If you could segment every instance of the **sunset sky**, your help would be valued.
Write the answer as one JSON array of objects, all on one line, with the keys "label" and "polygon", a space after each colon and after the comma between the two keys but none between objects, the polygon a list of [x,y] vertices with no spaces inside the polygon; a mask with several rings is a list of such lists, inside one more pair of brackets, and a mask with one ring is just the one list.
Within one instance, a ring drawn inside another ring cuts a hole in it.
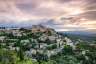
[{"label": "sunset sky", "polygon": [[5,27],[3,26],[8,27],[26,27],[31,26],[35,24],[36,24],[36,25],[41,23],[42,25],[53,28],[54,29],[57,31],[66,31],[83,30],[96,30],[96,0],[0,0],[0,26]]}]

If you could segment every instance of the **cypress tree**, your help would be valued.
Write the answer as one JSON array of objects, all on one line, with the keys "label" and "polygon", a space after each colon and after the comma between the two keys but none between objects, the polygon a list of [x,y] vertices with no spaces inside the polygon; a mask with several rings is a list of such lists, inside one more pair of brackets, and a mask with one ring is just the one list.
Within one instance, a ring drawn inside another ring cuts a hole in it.
[{"label": "cypress tree", "polygon": [[16,53],[17,51],[17,49],[15,48]]},{"label": "cypress tree", "polygon": [[44,60],[44,49],[43,51],[43,62]]},{"label": "cypress tree", "polygon": [[59,49],[60,47],[60,41],[59,43]]},{"label": "cypress tree", "polygon": [[20,38],[17,42],[17,45],[20,46],[21,39],[20,41]]},{"label": "cypress tree", "polygon": [[40,47],[40,42],[39,44],[39,49]]},{"label": "cypress tree", "polygon": [[18,54],[18,57],[20,57],[20,61],[24,60],[24,56],[22,48],[22,46],[21,42],[20,42]]},{"label": "cypress tree", "polygon": [[40,49],[40,44],[39,39],[37,40],[38,44],[38,45]]},{"label": "cypress tree", "polygon": [[55,38],[55,43],[57,43],[56,39]]},{"label": "cypress tree", "polygon": [[1,46],[2,46],[0,42],[0,48],[1,50]]}]

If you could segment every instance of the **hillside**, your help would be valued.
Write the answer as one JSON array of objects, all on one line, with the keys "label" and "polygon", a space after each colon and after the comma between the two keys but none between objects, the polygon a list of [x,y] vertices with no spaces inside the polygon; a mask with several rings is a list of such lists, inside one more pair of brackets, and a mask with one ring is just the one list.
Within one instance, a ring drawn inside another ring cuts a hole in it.
[{"label": "hillside", "polygon": [[65,34],[71,37],[72,39],[77,40],[79,39],[92,44],[92,43],[96,44],[96,35],[94,34],[86,34],[88,35],[84,34],[80,35],[82,34],[73,34],[67,33],[63,33],[61,34]]},{"label": "hillside", "polygon": [[[87,43],[83,43],[84,41],[80,39],[73,39],[68,35],[67,35],[60,33],[56,32],[54,29],[50,28],[48,28],[40,24],[38,25],[34,25],[31,27],[0,27],[0,54],[1,52],[0,57],[0,63],[3,64],[25,64],[23,63],[28,64],[84,64],[88,63],[88,62],[92,64],[95,63],[96,63],[95,61],[93,62],[94,61],[92,60],[96,60],[96,51],[95,53],[96,47],[94,46],[92,46]],[[22,62],[23,61],[25,62]]]}]

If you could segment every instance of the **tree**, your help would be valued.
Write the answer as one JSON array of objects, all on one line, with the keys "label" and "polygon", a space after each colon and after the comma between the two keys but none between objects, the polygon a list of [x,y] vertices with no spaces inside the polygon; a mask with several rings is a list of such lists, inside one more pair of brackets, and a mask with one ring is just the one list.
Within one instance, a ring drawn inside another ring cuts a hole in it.
[{"label": "tree", "polygon": [[34,61],[31,59],[30,59],[27,61],[20,61],[20,58],[18,58],[14,55],[11,57],[14,59],[13,64],[38,64],[38,62]]},{"label": "tree", "polygon": [[38,45],[40,49],[40,42],[38,38],[37,40],[39,44]]},{"label": "tree", "polygon": [[40,47],[40,42],[39,44],[39,49]]},{"label": "tree", "polygon": [[80,50],[82,47],[81,43],[77,43],[76,49],[77,48],[80,52]]},{"label": "tree", "polygon": [[72,47],[69,45],[67,45],[63,48],[62,53],[65,54],[71,54],[72,52]]},{"label": "tree", "polygon": [[53,55],[51,55],[50,58],[51,60],[55,60],[59,58],[59,56],[55,54]]},{"label": "tree", "polygon": [[41,60],[43,60],[44,54],[42,54],[38,52],[36,52],[36,59],[39,63],[40,64],[41,64]]},{"label": "tree", "polygon": [[36,42],[34,40],[32,43],[32,47],[33,49],[35,45],[36,47]]},{"label": "tree", "polygon": [[22,45],[20,41],[19,51],[18,52],[18,56],[20,57],[20,61],[24,60],[24,56],[22,48]]},{"label": "tree", "polygon": [[44,64],[58,64],[56,61],[52,60],[49,61]]},{"label": "tree", "polygon": [[17,45],[20,46],[21,39],[20,41],[20,38],[17,42]]},{"label": "tree", "polygon": [[46,55],[44,55],[44,61],[47,62],[47,60],[48,56]]},{"label": "tree", "polygon": [[59,49],[60,47],[60,41],[59,43]]},{"label": "tree", "polygon": [[56,43],[55,45],[52,45],[52,49],[56,49],[57,47]]},{"label": "tree", "polygon": [[57,43],[56,39],[55,38],[55,43]]},{"label": "tree", "polygon": [[94,64],[92,59],[89,58],[88,61],[88,63],[93,64]]},{"label": "tree", "polygon": [[13,57],[14,51],[6,50],[0,49],[0,62],[1,60],[0,64],[11,64],[11,63],[13,60],[12,55]]},{"label": "tree", "polygon": [[50,46],[48,46],[44,49],[47,50],[51,50],[53,48]]},{"label": "tree", "polygon": [[8,37],[13,37],[13,33],[9,33]]},{"label": "tree", "polygon": [[[2,59],[3,52],[0,48],[0,63]],[[1,43],[0,42],[0,44],[1,44]]]},{"label": "tree", "polygon": [[19,31],[22,31],[27,29],[21,28],[20,27]]},{"label": "tree", "polygon": [[1,50],[1,46],[2,46],[0,42],[0,48]]},{"label": "tree", "polygon": [[89,57],[93,60],[96,58],[94,56],[91,52],[87,51],[86,51],[85,55]]},{"label": "tree", "polygon": [[38,29],[37,31],[39,32],[41,30]]},{"label": "tree", "polygon": [[60,56],[63,54],[60,52],[58,52],[57,55]]},{"label": "tree", "polygon": [[63,42],[66,42],[66,40],[63,40]]},{"label": "tree", "polygon": [[6,46],[9,46],[9,43],[6,43]]},{"label": "tree", "polygon": [[85,60],[85,59],[84,55],[80,55],[76,56],[77,60]]},{"label": "tree", "polygon": [[84,59],[86,60],[83,60],[82,64],[94,64],[92,59],[89,58],[88,60]]},{"label": "tree", "polygon": [[46,45],[50,45],[52,43],[50,39],[48,38],[44,41],[48,44]]}]

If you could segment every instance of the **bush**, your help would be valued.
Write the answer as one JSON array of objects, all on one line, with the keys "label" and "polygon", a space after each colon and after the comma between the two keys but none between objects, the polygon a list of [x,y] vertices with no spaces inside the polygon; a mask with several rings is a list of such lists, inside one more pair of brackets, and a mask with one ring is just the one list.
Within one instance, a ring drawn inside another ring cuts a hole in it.
[{"label": "bush", "polygon": [[70,62],[68,61],[73,59],[67,56],[62,58],[64,59],[62,60],[67,60],[65,61]]},{"label": "bush", "polygon": [[22,31],[27,29],[21,28],[20,27],[19,31]]},{"label": "bush", "polygon": [[52,49],[56,49],[57,47],[56,43],[55,45],[52,45]]},{"label": "bush", "polygon": [[76,45],[77,50],[79,50],[79,52],[82,47],[81,43],[77,43],[77,47]]},{"label": "bush", "polygon": [[60,52],[58,52],[57,55],[60,56],[63,54]]},{"label": "bush", "polygon": [[2,59],[0,56],[0,63]]},{"label": "bush", "polygon": [[69,45],[67,45],[63,48],[62,53],[65,54],[73,54],[72,51],[72,47]]},{"label": "bush", "polygon": [[85,55],[91,58],[92,59],[94,59],[94,57],[92,53],[88,51],[86,51]]},{"label": "bush", "polygon": [[84,55],[80,55],[76,56],[77,60],[85,60],[85,59]]},{"label": "bush", "polygon": [[6,43],[6,46],[9,46],[9,43]]},{"label": "bush", "polygon": [[53,48],[50,46],[48,46],[44,49],[47,50],[51,50]]},{"label": "bush", "polygon": [[13,57],[14,52],[9,50],[4,50],[2,54],[2,56],[0,56],[2,60],[3,63],[2,64],[6,62],[8,62],[5,64],[9,64],[8,63],[13,61],[12,55]]},{"label": "bush", "polygon": [[51,54],[50,59],[53,60],[59,59],[59,56],[55,54],[53,55],[52,56]]},{"label": "bush", "polygon": [[42,54],[38,52],[35,53],[37,54],[32,54],[32,57],[36,59],[40,64],[42,59],[42,61],[47,61],[47,57],[48,59],[47,55]]},{"label": "bush", "polygon": [[66,42],[66,40],[63,40],[63,42]]},{"label": "bush", "polygon": [[92,59],[87,59],[89,60],[84,59],[86,60],[83,60],[82,64],[94,64]]},{"label": "bush", "polygon": [[1,50],[1,46],[2,46],[0,42],[0,48]]}]

